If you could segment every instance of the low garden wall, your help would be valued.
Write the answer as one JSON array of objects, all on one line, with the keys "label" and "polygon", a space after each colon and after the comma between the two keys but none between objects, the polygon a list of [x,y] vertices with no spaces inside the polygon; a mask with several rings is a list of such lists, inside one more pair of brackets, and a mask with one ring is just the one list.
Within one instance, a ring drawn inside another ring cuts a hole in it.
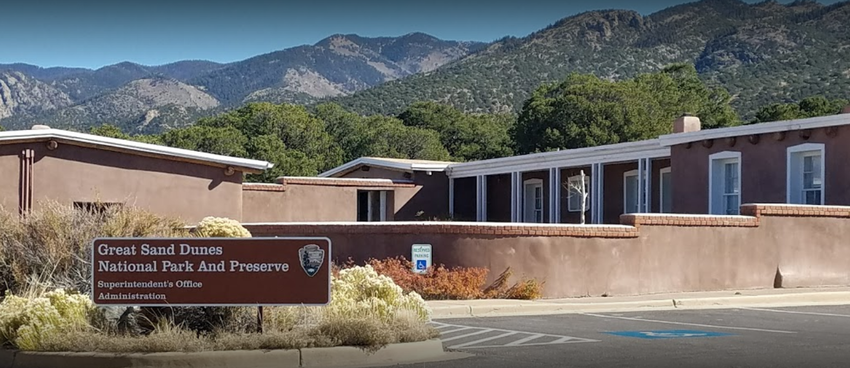
[{"label": "low garden wall", "polygon": [[547,298],[637,294],[785,287],[850,285],[850,247],[846,241],[850,236],[850,207],[774,205],[742,205],[742,216],[709,216],[654,214],[621,215],[621,225],[585,225],[440,222],[331,223],[302,224],[298,223],[242,224],[255,236],[327,236],[332,240],[334,261],[343,263],[350,258],[359,264],[369,259],[403,256],[409,258],[412,244],[432,244],[434,263],[452,267],[484,267],[491,270],[489,282],[494,280],[509,266],[516,276],[534,278],[545,282],[543,296]]}]

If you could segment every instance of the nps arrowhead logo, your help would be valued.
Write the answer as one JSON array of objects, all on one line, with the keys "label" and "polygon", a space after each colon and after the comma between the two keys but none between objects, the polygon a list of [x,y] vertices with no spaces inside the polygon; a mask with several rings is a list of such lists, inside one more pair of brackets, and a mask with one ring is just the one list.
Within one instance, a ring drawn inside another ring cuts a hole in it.
[{"label": "nps arrowhead logo", "polygon": [[309,277],[315,276],[322,267],[324,260],[325,251],[315,244],[309,244],[299,250],[300,261],[302,268]]}]

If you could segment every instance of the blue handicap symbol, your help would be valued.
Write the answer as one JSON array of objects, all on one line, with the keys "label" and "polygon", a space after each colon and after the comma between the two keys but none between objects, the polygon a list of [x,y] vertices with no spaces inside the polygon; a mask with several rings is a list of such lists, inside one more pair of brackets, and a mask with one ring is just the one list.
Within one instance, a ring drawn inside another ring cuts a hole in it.
[{"label": "blue handicap symbol", "polygon": [[608,334],[626,337],[629,337],[645,339],[659,339],[682,338],[710,337],[729,336],[733,334],[706,331],[684,330],[661,330],[657,331],[630,331],[608,332]]},{"label": "blue handicap symbol", "polygon": [[425,270],[427,267],[427,261],[425,260],[417,260],[416,263],[416,269],[419,270]]}]

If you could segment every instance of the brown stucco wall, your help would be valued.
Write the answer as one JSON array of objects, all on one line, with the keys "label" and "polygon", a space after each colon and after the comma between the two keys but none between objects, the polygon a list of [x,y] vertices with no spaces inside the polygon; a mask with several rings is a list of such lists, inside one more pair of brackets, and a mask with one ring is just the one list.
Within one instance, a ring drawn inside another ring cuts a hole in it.
[{"label": "brown stucco wall", "polygon": [[[46,199],[55,200],[69,205],[75,202],[119,202],[146,209],[161,215],[178,216],[188,223],[195,223],[207,216],[216,216],[242,219],[241,171],[227,177],[222,168],[191,163],[77,146],[61,142],[56,150],[48,150],[44,142],[0,145],[0,157],[2,157],[3,183],[10,181],[5,173],[8,165],[19,166],[18,154],[27,147],[35,151],[33,170],[33,208],[37,210],[39,201]],[[19,168],[9,171],[15,182],[19,181]],[[7,198],[9,191],[4,184],[2,195]],[[13,185],[17,194],[17,184]]]},{"label": "brown stucco wall", "polygon": [[724,151],[741,151],[741,203],[786,203],[786,148],[805,143],[825,143],[825,205],[850,205],[850,186],[845,184],[850,181],[850,170],[846,169],[846,162],[850,154],[850,147],[847,143],[847,138],[850,134],[850,126],[841,126],[834,137],[827,136],[826,129],[813,129],[808,139],[801,138],[798,131],[788,131],[782,140],[778,140],[776,134],[765,134],[760,136],[757,144],[750,143],[747,136],[737,137],[733,146],[725,139],[714,140],[710,148],[705,148],[701,142],[694,142],[689,148],[684,144],[671,147],[673,194],[673,211],[677,213],[708,213],[708,201],[709,155]]},{"label": "brown stucco wall", "polygon": [[603,222],[607,224],[615,224],[619,223],[620,215],[624,213],[624,173],[638,168],[637,162],[633,163],[613,164],[607,164],[603,166],[604,176]]},{"label": "brown stucco wall", "polygon": [[850,248],[840,245],[850,234],[850,207],[831,210],[820,208],[750,206],[743,211],[752,217],[623,215],[624,223],[634,226],[592,227],[577,225],[528,226],[513,224],[501,226],[449,223],[435,223],[430,226],[399,223],[368,225],[277,225],[248,227],[255,236],[329,236],[333,241],[333,259],[362,262],[369,258],[409,257],[410,245],[417,243],[432,244],[435,263],[451,267],[485,267],[491,270],[488,281],[492,281],[509,266],[515,274],[533,277],[545,282],[545,298],[611,295],[632,295],[657,293],[766,288],[774,287],[777,270],[782,274],[780,287],[850,285]]},{"label": "brown stucco wall", "polygon": [[382,179],[405,180],[410,180],[413,175],[405,171],[388,169],[376,167],[369,167],[369,171],[364,171],[360,168],[351,171],[339,177],[348,178],[365,178]]},{"label": "brown stucco wall", "polygon": [[[652,192],[651,201],[651,211],[654,213],[661,213],[661,195],[660,171],[664,168],[670,167],[670,159],[655,159],[651,163],[652,175],[651,179],[652,181],[651,188]],[[672,175],[671,177],[671,183],[672,181]]]},{"label": "brown stucco wall", "polygon": [[285,191],[279,190],[243,190],[243,223],[267,222],[342,221],[357,221],[357,187],[314,186],[302,185],[287,185]]},{"label": "brown stucco wall", "polygon": [[458,178],[454,180],[454,219],[461,221],[475,221],[477,217],[477,205],[476,198],[477,194],[476,189],[477,184],[476,177],[467,177],[465,178]]},{"label": "brown stucco wall", "polygon": [[504,174],[502,175],[492,175],[488,177],[487,202],[488,210],[486,219],[490,222],[511,222],[511,174]]},{"label": "brown stucco wall", "polygon": [[8,150],[3,146],[0,146],[0,209],[12,212],[17,212],[19,207],[19,194],[20,188],[19,184],[20,178],[21,159],[19,155],[20,151]]},{"label": "brown stucco wall", "polygon": [[[592,172],[591,167],[587,167],[579,168],[570,168],[561,170],[560,197],[561,219],[561,223],[572,224],[580,224],[581,216],[580,212],[569,212],[569,191],[566,187],[569,177],[579,175],[583,169],[587,180],[590,181],[592,177]],[[586,223],[591,223],[591,212],[589,207],[585,214],[585,219]],[[593,195],[591,194],[590,198],[592,201]],[[592,183],[590,188],[592,191]]]},{"label": "brown stucco wall", "polygon": [[417,219],[416,216],[421,210],[423,218],[447,217],[449,213],[449,208],[448,178],[444,172],[432,172],[431,176],[424,172],[418,171],[413,173],[412,179],[416,187],[414,188],[396,188],[395,195],[395,219],[402,221],[412,221]]}]

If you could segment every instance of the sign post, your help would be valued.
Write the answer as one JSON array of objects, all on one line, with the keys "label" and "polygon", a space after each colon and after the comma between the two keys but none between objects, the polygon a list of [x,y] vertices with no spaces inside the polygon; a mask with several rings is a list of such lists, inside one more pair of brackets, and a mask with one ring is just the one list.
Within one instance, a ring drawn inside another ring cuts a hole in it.
[{"label": "sign post", "polygon": [[420,274],[425,274],[432,265],[432,246],[429,244],[412,244],[411,262],[413,263],[413,267],[412,272]]},{"label": "sign post", "polygon": [[155,307],[234,306],[288,306],[303,305],[320,306],[329,304],[331,296],[331,241],[327,238],[99,238],[94,240],[92,252],[92,299],[95,305]]}]

